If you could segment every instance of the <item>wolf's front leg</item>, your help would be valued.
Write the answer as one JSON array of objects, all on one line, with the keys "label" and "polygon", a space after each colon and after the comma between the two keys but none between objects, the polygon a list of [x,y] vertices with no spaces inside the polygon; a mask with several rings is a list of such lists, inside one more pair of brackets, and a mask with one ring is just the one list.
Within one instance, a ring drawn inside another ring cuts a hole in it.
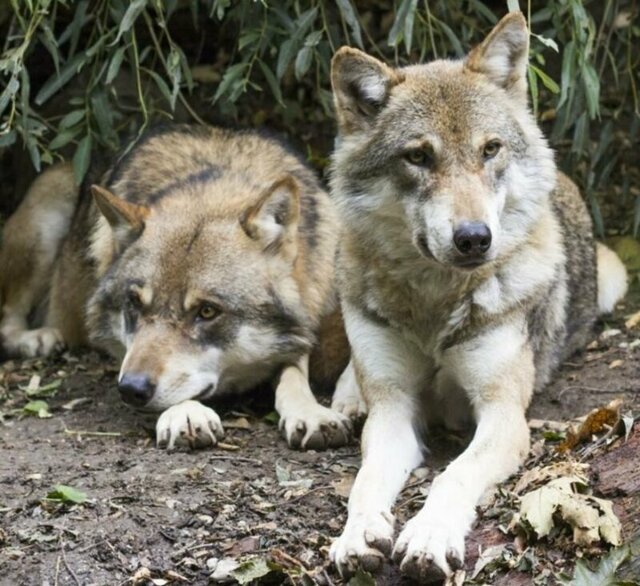
[{"label": "wolf's front leg", "polygon": [[307,354],[299,360],[297,364],[285,367],[282,372],[276,388],[275,407],[280,416],[280,428],[290,447],[306,449],[326,449],[332,447],[339,447],[348,443],[352,432],[352,425],[350,419],[338,412],[321,405],[317,402],[310,387],[308,377],[308,366],[309,358]]},{"label": "wolf's front leg", "polygon": [[378,324],[361,314],[346,302],[343,307],[359,381],[369,409],[362,436],[362,463],[349,498],[347,523],[342,534],[332,545],[330,555],[343,578],[353,574],[359,567],[374,572],[381,568],[386,556],[390,555],[393,543],[394,521],[391,508],[410,473],[422,461],[422,450],[414,429],[416,413],[415,401],[420,382],[424,380],[424,357],[393,329],[383,324]]},{"label": "wolf's front leg", "polygon": [[160,416],[156,425],[156,440],[158,447],[165,447],[169,450],[173,449],[176,444],[185,444],[192,448],[215,446],[220,439],[225,435],[220,418],[214,410],[197,401],[187,400],[166,409]]},{"label": "wolf's front leg", "polygon": [[435,479],[423,508],[406,526],[398,538],[394,551],[394,559],[399,562],[404,573],[422,582],[450,575],[461,566],[464,558],[464,540],[475,517],[475,508],[484,493],[516,471],[528,452],[530,435],[524,414],[533,389],[534,373],[532,353],[526,337],[524,322],[503,325],[445,352],[444,366],[468,394],[477,424],[474,437],[468,448]]}]

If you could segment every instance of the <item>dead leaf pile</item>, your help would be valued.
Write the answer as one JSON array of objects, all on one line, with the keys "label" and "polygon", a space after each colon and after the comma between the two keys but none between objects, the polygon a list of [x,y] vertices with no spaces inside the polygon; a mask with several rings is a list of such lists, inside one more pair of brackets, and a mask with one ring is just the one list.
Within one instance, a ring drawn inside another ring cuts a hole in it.
[{"label": "dead leaf pile", "polygon": [[[532,528],[538,538],[548,536],[555,525],[565,524],[572,528],[574,542],[580,546],[588,546],[601,540],[615,546],[621,544],[621,524],[613,510],[612,503],[605,499],[598,498],[584,492],[589,487],[585,473],[587,466],[565,462],[525,473],[519,485],[529,473],[529,481],[534,482],[546,479],[545,484],[539,488],[529,491],[521,497],[519,513],[515,516],[512,525],[525,522]],[[564,468],[570,475],[558,475]]]}]

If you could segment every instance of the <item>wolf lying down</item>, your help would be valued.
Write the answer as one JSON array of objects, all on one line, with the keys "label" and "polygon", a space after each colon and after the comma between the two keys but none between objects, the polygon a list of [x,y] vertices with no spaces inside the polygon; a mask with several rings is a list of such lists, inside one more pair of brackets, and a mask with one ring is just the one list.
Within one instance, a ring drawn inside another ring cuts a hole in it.
[{"label": "wolf lying down", "polygon": [[90,188],[74,188],[72,169],[67,165],[55,167],[38,178],[17,211],[6,224],[0,260],[1,338],[6,354],[21,356],[46,355],[63,345],[75,347],[90,343],[123,358],[118,381],[121,399],[137,408],[162,412],[157,423],[157,442],[172,447],[177,440],[203,445],[215,444],[224,431],[217,413],[199,402],[221,394],[245,390],[265,381],[276,382],[275,404],[285,438],[292,447],[321,448],[346,444],[351,431],[350,418],[317,404],[308,381],[309,356],[315,348],[313,370],[319,371],[318,383],[329,382],[348,359],[348,348],[340,320],[332,316],[337,307],[333,272],[338,233],[337,213],[311,171],[277,142],[251,133],[178,125],[155,129],[144,136]]},{"label": "wolf lying down", "polygon": [[[528,33],[523,15],[514,12],[503,18],[482,44],[461,61],[445,61],[394,69],[355,49],[343,48],[333,57],[332,78],[339,130],[331,187],[345,221],[338,259],[338,285],[353,361],[348,376],[359,384],[369,411],[362,438],[363,461],[349,498],[348,519],[342,536],[333,544],[330,555],[344,576],[361,566],[376,571],[388,554],[398,561],[403,572],[423,582],[451,574],[463,562],[464,542],[481,495],[518,469],[530,446],[525,412],[534,391],[546,383],[561,361],[587,340],[597,313],[609,311],[626,290],[626,272],[613,252],[594,243],[590,218],[574,184],[555,169],[553,155],[528,109],[526,84]],[[475,434],[468,448],[435,479],[422,510],[408,522],[394,542],[394,519],[391,508],[409,473],[422,462],[424,428],[438,422],[455,429],[475,423]],[[351,385],[353,409],[361,403],[356,384]]]}]

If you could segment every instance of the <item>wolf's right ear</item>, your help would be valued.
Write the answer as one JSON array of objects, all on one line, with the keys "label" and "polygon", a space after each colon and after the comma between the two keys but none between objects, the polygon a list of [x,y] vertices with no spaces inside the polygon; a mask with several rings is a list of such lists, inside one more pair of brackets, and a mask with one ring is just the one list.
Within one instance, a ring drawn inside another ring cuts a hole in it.
[{"label": "wolf's right ear", "polygon": [[391,88],[402,80],[402,75],[382,62],[357,49],[349,47],[342,47],[334,55],[331,64],[331,80],[338,123],[341,131],[348,133],[366,128],[388,101]]},{"label": "wolf's right ear", "polygon": [[113,230],[117,240],[122,241],[139,235],[144,230],[144,223],[150,209],[146,206],[129,202],[118,197],[106,189],[98,185],[92,185],[90,189],[97,207],[108,222]]},{"label": "wolf's right ear", "polygon": [[529,38],[526,20],[521,12],[516,11],[509,13],[500,20],[483,42],[469,53],[465,63],[466,70],[485,75],[491,82],[502,88],[518,100],[527,100],[527,77]]},{"label": "wolf's right ear", "polygon": [[240,223],[245,233],[253,240],[257,241],[265,253],[274,253],[278,252],[288,258],[295,258],[297,250],[297,235],[300,212],[300,199],[298,182],[290,175],[286,175],[275,182],[263,192],[258,202],[245,211],[240,219]]}]

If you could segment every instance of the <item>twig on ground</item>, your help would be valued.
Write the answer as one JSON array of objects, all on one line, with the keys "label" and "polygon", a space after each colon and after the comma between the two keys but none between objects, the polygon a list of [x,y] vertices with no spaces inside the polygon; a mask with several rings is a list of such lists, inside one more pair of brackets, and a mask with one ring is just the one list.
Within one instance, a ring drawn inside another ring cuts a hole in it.
[{"label": "twig on ground", "polygon": [[63,563],[66,569],[73,579],[77,586],[82,586],[77,576],[73,570],[68,563],[65,552],[64,543],[63,539],[61,534],[59,542],[60,544],[60,549]]},{"label": "twig on ground", "polygon": [[72,430],[65,428],[63,432],[70,435],[87,436],[115,437],[121,437],[123,433],[117,432],[101,432],[97,431],[77,430]]}]

